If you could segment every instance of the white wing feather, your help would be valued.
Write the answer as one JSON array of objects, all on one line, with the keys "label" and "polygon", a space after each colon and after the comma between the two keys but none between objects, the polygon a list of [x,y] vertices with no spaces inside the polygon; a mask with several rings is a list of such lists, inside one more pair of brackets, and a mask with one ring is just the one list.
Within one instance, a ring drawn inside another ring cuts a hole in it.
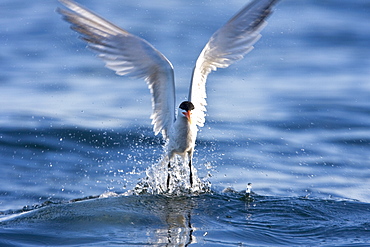
[{"label": "white wing feather", "polygon": [[272,12],[272,7],[278,0],[254,0],[239,12],[222,27],[213,34],[199,56],[193,71],[192,80],[189,93],[189,100],[194,104],[193,117],[199,127],[203,126],[205,121],[206,101],[206,81],[208,74],[213,70],[214,72],[218,68],[225,68],[237,61],[242,59],[247,53],[253,49],[253,45],[261,37],[260,33],[267,23],[265,20]]},{"label": "white wing feather", "polygon": [[81,34],[81,39],[87,42],[89,47],[98,53],[98,56],[105,62],[107,67],[113,70],[119,75],[126,75],[145,79],[152,94],[152,100],[153,112],[151,116],[155,134],[162,132],[163,137],[167,139],[171,127],[175,119],[175,99],[174,76],[172,65],[164,55],[157,50],[148,42],[118,27],[70,0],[60,0],[70,11],[57,8],[58,12],[63,15],[65,20],[71,23],[71,28]]}]

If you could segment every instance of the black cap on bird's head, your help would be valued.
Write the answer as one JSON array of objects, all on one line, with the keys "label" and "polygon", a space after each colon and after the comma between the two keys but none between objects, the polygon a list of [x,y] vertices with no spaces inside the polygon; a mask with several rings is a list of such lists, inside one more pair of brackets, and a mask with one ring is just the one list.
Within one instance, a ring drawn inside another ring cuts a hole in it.
[{"label": "black cap on bird's head", "polygon": [[190,111],[194,109],[194,105],[189,101],[185,101],[181,103],[179,107],[181,109],[186,111]]},{"label": "black cap on bird's head", "polygon": [[190,124],[191,124],[191,111],[194,110],[194,105],[189,101],[185,101],[181,103],[179,107],[181,109],[181,113],[187,118]]}]

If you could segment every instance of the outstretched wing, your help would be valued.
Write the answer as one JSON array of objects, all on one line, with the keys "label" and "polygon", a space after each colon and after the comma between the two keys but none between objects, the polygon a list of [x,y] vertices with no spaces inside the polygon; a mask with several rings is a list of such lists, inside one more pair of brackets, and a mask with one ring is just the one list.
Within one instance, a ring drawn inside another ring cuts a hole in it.
[{"label": "outstretched wing", "polygon": [[189,93],[189,100],[194,104],[193,117],[199,127],[203,126],[205,121],[206,101],[206,81],[208,74],[213,70],[214,72],[218,68],[225,68],[237,61],[242,59],[247,53],[253,49],[253,45],[261,37],[260,33],[267,23],[265,20],[272,12],[272,6],[279,0],[254,0],[239,12],[222,27],[213,34],[199,56],[193,71],[192,80]]},{"label": "outstretched wing", "polygon": [[105,62],[107,67],[113,70],[119,75],[126,75],[145,79],[152,94],[152,100],[153,112],[151,116],[155,134],[162,132],[164,138],[167,139],[170,128],[175,119],[175,99],[174,76],[172,65],[166,57],[146,41],[120,28],[70,0],[60,0],[69,10],[62,9],[58,8],[58,12],[71,24],[71,28],[80,34],[80,38],[86,42],[90,48],[97,52],[99,57]]}]

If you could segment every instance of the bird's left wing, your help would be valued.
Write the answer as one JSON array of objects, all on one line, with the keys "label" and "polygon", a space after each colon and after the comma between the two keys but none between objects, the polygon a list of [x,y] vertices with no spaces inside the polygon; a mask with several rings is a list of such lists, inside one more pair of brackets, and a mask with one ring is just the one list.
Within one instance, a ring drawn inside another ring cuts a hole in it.
[{"label": "bird's left wing", "polygon": [[225,68],[244,57],[248,52],[252,50],[254,44],[261,37],[260,33],[266,24],[265,20],[272,12],[272,6],[279,0],[254,0],[246,6],[223,26],[213,34],[199,56],[193,71],[193,75],[188,98],[194,105],[193,118],[198,126],[202,127],[205,121],[206,101],[206,80],[209,73],[219,68]]},{"label": "bird's left wing", "polygon": [[81,39],[87,42],[89,47],[98,53],[98,56],[105,62],[107,67],[113,70],[119,75],[126,75],[145,79],[152,94],[152,100],[153,112],[151,116],[155,134],[161,132],[166,140],[171,127],[175,119],[175,95],[173,67],[166,57],[146,41],[120,28],[70,0],[60,0],[69,10],[62,9],[58,8],[58,12],[63,15],[65,20],[72,24],[70,28],[81,34]]}]

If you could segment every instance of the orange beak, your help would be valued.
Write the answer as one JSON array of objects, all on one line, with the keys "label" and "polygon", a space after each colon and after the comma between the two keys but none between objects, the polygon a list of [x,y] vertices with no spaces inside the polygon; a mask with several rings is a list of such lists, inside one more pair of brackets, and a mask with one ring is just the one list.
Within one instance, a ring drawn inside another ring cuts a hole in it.
[{"label": "orange beak", "polygon": [[191,112],[189,111],[185,111],[187,112],[182,112],[183,115],[187,117],[189,123],[191,124]]}]

